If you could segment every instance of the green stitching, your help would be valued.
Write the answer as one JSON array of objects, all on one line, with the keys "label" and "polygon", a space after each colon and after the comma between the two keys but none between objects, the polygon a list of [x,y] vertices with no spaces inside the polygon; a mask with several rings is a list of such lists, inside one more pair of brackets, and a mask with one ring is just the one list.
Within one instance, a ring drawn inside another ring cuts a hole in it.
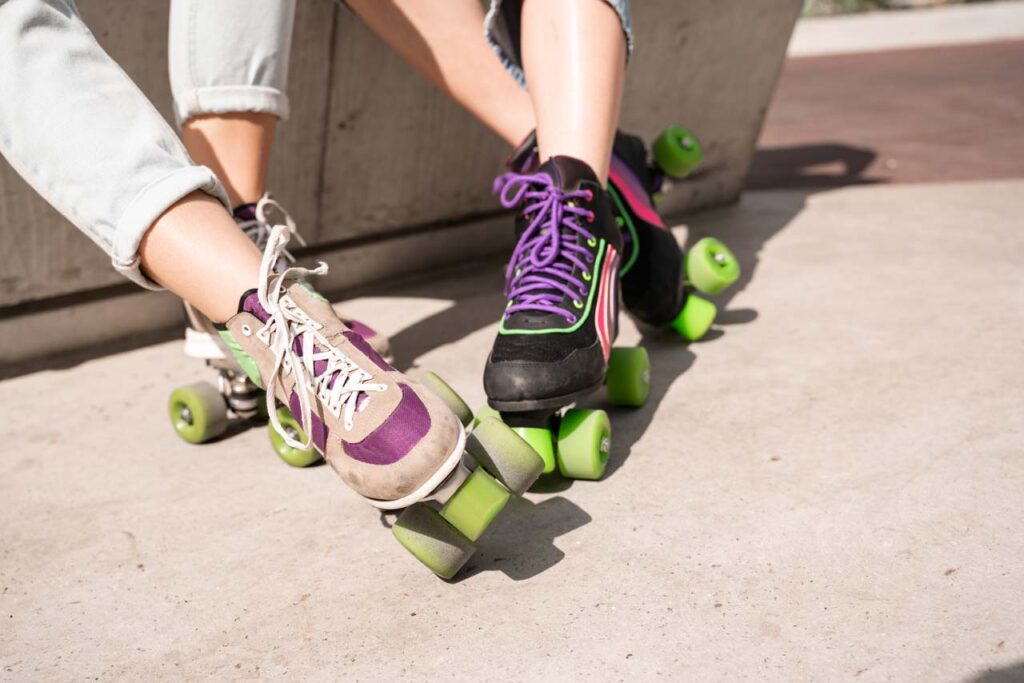
[{"label": "green stitching", "polygon": [[234,356],[243,370],[256,385],[262,387],[260,373],[254,360],[241,347],[231,334],[229,330],[218,330],[219,334]]},{"label": "green stitching", "polygon": [[609,184],[608,189],[609,193],[617,207],[620,215],[624,220],[632,239],[631,243],[632,247],[628,261],[622,267],[619,272],[620,278],[626,275],[635,263],[639,255],[639,246],[638,235],[634,225],[617,192],[613,186]]}]

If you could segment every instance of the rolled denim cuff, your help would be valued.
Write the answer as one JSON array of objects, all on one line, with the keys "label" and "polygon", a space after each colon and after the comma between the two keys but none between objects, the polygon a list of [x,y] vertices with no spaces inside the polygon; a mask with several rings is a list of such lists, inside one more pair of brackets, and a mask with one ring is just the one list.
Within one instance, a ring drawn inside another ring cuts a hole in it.
[{"label": "rolled denim cuff", "polygon": [[[499,57],[503,65],[519,84],[525,87],[526,81],[519,59],[518,28],[511,28],[509,19],[502,10],[505,0],[492,0],[484,21],[484,31],[487,41]],[[634,45],[634,39],[632,27],[629,0],[603,0],[618,14],[621,23],[627,47],[627,60],[632,53]]]},{"label": "rolled denim cuff", "polygon": [[201,166],[192,166],[178,169],[145,187],[130,203],[117,223],[111,255],[114,269],[145,289],[158,290],[164,289],[142,273],[140,267],[139,246],[144,235],[162,214],[182,198],[196,191],[201,191],[217,199],[230,211],[230,203],[226,194],[213,172],[208,168]]},{"label": "rolled denim cuff", "polygon": [[179,128],[183,122],[193,117],[206,114],[221,114],[242,112],[265,113],[271,114],[283,121],[288,119],[290,113],[288,97],[283,91],[272,87],[248,85],[233,85],[229,86],[205,86],[178,93],[175,103],[175,114]]}]

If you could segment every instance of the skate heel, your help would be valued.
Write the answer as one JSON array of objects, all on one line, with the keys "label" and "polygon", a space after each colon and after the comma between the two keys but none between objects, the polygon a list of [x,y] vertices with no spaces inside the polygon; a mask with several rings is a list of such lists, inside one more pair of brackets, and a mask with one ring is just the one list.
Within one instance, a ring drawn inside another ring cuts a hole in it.
[{"label": "skate heel", "polygon": [[[474,424],[466,439],[465,448],[458,466],[426,498],[407,507],[392,526],[393,535],[409,552],[440,577],[447,579],[454,577],[475,552],[475,543],[502,511],[511,497],[525,492],[541,474],[543,463],[530,446],[504,424],[491,417]],[[472,413],[458,395],[443,380],[428,372],[420,379],[468,426],[472,419]]]}]

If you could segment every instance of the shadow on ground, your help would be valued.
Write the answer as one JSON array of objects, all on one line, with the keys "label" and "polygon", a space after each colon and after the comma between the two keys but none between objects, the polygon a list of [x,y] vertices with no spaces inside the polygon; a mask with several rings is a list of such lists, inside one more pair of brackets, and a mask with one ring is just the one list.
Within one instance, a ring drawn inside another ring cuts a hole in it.
[{"label": "shadow on ground", "polygon": [[1024,661],[1020,661],[1003,668],[990,669],[982,673],[976,674],[965,680],[965,683],[1019,683],[1024,682]]},{"label": "shadow on ground", "polygon": [[[513,496],[483,536],[476,543],[478,549],[452,582],[459,583],[475,575],[498,570],[514,581],[529,579],[556,565],[566,555],[555,544],[555,539],[591,522],[592,517],[572,501],[560,496],[551,497],[538,502],[526,498]],[[398,515],[393,512],[380,511],[381,526],[391,529]],[[431,500],[428,505],[440,510],[440,504]]]},{"label": "shadow on ground", "polygon": [[838,143],[820,143],[759,149],[755,152],[747,179],[747,190],[816,188],[820,189],[890,182],[888,178],[867,175],[867,171],[877,158],[875,150]]},{"label": "shadow on ground", "polygon": [[564,558],[565,554],[555,543],[557,538],[589,523],[593,518],[576,504],[561,496],[554,496],[538,502],[518,497],[511,498],[505,512],[495,521],[494,525],[478,543],[478,550],[455,581],[460,582],[487,571],[500,571],[513,581],[522,581],[533,577],[554,566]]}]

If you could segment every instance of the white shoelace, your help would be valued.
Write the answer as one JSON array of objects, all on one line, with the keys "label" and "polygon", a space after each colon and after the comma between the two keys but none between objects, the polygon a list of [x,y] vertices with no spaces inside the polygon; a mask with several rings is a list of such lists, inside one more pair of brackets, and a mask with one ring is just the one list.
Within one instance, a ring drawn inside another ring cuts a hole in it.
[{"label": "white shoelace", "polygon": [[[295,238],[301,246],[306,246],[306,242],[298,231],[295,222],[287,211],[275,200],[268,193],[264,193],[258,201],[255,208],[256,218],[239,222],[239,226],[243,231],[260,250],[264,249],[267,244],[272,228],[272,215],[278,216],[288,228],[291,236]],[[296,260],[288,250],[282,250],[280,256],[275,264],[275,270],[279,271],[290,265]]]},{"label": "white shoelace", "polygon": [[[312,421],[309,394],[314,393],[322,405],[336,418],[343,416],[343,425],[348,432],[352,429],[355,413],[366,406],[368,399],[360,404],[360,395],[387,390],[387,384],[371,382],[373,376],[329,342],[321,331],[324,325],[310,318],[286,293],[285,282],[312,275],[326,275],[327,265],[322,262],[314,270],[293,266],[274,275],[274,268],[290,237],[291,229],[289,225],[276,225],[269,231],[261,264],[258,299],[270,318],[255,335],[268,346],[274,355],[274,368],[265,385],[269,420],[275,431],[293,448],[308,449],[312,441]],[[306,438],[304,443],[290,436],[280,422],[275,407],[275,385],[290,373],[295,374],[295,390],[299,398],[300,410],[299,421]],[[327,363],[326,371],[315,377],[314,363],[322,361]],[[300,339],[301,353],[296,353],[293,348],[294,339]]]}]

